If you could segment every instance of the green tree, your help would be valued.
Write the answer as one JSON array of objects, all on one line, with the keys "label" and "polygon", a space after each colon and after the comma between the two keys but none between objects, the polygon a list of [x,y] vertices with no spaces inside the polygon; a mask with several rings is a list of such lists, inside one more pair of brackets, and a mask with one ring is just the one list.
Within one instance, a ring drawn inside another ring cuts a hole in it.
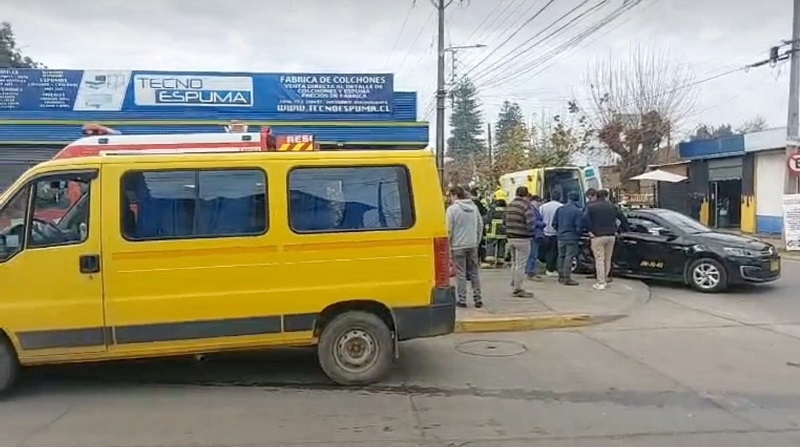
[{"label": "green tree", "polygon": [[449,120],[451,129],[447,144],[446,154],[453,159],[453,170],[457,174],[456,181],[460,183],[466,183],[474,177],[477,169],[486,157],[486,147],[482,136],[484,131],[483,127],[484,123],[477,95],[477,90],[474,84],[468,79],[464,78],[451,92],[453,103],[452,113]]},{"label": "green tree", "polygon": [[544,118],[533,130],[533,146],[530,152],[530,165],[534,167],[563,166],[572,164],[574,156],[588,151],[593,134],[586,117],[576,111],[565,116],[558,114],[548,118]]},{"label": "green tree", "polygon": [[43,68],[43,65],[22,54],[20,48],[17,43],[12,29],[10,23],[3,21],[0,25],[0,68]]},{"label": "green tree", "polygon": [[495,127],[495,143],[499,148],[509,142],[513,135],[519,136],[520,131],[520,127],[524,128],[527,132],[527,126],[524,120],[523,113],[518,103],[506,100],[502,104]]}]

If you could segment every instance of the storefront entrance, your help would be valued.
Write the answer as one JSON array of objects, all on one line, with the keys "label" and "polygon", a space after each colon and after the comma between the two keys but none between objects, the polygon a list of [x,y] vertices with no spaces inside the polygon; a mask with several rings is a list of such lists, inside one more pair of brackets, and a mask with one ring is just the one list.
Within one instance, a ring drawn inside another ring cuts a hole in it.
[{"label": "storefront entrance", "polygon": [[742,157],[733,157],[709,160],[708,166],[709,172],[709,202],[710,206],[709,223],[710,227],[719,228],[740,227],[741,221],[741,209],[743,162]]},{"label": "storefront entrance", "polygon": [[741,206],[742,184],[742,180],[724,180],[720,181],[711,182],[711,203],[710,224],[712,227],[719,228],[739,227],[741,223]]}]

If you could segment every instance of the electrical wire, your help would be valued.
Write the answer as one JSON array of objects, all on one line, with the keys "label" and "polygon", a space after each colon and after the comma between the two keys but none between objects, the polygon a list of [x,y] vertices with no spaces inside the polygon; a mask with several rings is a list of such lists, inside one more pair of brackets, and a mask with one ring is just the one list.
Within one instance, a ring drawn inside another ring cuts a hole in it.
[{"label": "electrical wire", "polygon": [[[540,69],[527,78],[525,79],[531,79],[537,76],[563,60],[568,56],[570,56],[579,47],[576,45],[557,56],[545,66]],[[618,23],[606,32],[604,36],[612,33],[632,20],[630,17]],[[650,3],[642,8],[641,12],[645,11],[660,1],[658,0],[652,0]],[[593,44],[603,36],[600,35],[588,42],[589,45]]]},{"label": "electrical wire", "polygon": [[423,25],[417,33],[409,48],[397,69],[396,72],[400,73],[411,52],[416,45],[420,37],[424,32],[428,24],[434,16],[435,10],[432,10],[427,17]]},{"label": "electrical wire", "polygon": [[464,76],[469,76],[471,72],[477,68],[482,64],[488,60],[491,56],[493,54],[505,45],[519,33],[522,29],[533,21],[537,18],[550,6],[556,1],[554,0],[548,0],[546,4],[537,11],[534,15],[529,18],[509,36],[502,42],[498,46],[494,47],[494,51],[490,52],[487,56],[482,59],[470,69],[468,69]]},{"label": "electrical wire", "polygon": [[384,64],[384,69],[388,66],[397,48],[407,24],[412,11],[413,11],[416,2],[412,2],[406,13],[404,18],[399,32],[394,42],[392,49],[388,55],[385,63]]},{"label": "electrical wire", "polygon": [[[506,38],[524,18],[537,7],[537,1],[532,1],[520,0],[518,4],[510,3],[496,19],[489,24],[484,32],[474,40],[468,39],[467,42],[481,42],[493,34],[495,29],[501,29],[496,39],[492,39],[498,41]],[[466,66],[470,66],[479,58],[486,54],[487,51],[494,51],[489,46],[482,50],[471,53],[464,61]],[[525,3],[529,3],[528,8],[523,10]],[[511,9],[512,5],[516,7]],[[509,14],[505,14],[507,10]]]},{"label": "electrical wire", "polygon": [[510,63],[521,57],[528,56],[531,49],[540,44],[571,25],[579,21],[590,13],[595,11],[603,6],[609,0],[602,0],[597,4],[569,20],[565,25],[563,25],[554,32],[547,35],[547,37],[529,45],[531,41],[542,35],[591,1],[592,0],[583,0],[583,1],[559,17],[544,28],[497,59],[491,66],[487,66],[471,76],[476,82],[490,74],[499,70],[509,70]]},{"label": "electrical wire", "polygon": [[[615,20],[636,4],[631,5],[630,3],[616,9],[608,14],[565,42],[552,49],[546,53],[534,59],[515,69],[508,69],[505,74],[500,74],[492,80],[481,85],[481,88],[489,88],[515,79],[540,67],[552,58],[577,45]],[[528,48],[532,48],[544,42],[560,32],[570,25],[576,20],[579,21],[586,16],[590,11],[586,11],[585,13],[574,18],[569,22],[538,41]]]}]

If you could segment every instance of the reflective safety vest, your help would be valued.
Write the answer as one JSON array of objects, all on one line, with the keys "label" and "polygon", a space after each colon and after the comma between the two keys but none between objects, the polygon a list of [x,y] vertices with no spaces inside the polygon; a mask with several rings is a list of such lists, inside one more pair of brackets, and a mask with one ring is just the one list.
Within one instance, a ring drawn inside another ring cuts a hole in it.
[{"label": "reflective safety vest", "polygon": [[490,212],[490,219],[489,228],[486,235],[487,239],[506,239],[505,228],[503,224],[503,218],[506,208],[505,206],[495,205]]}]

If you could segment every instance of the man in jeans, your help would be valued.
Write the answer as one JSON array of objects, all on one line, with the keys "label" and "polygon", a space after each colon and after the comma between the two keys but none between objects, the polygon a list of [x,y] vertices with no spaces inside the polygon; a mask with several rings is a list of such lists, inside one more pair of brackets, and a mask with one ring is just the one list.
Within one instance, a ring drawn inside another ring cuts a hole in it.
[{"label": "man in jeans", "polygon": [[579,197],[578,193],[574,191],[570,191],[567,196],[568,203],[557,210],[554,217],[553,226],[557,230],[558,246],[558,256],[557,267],[559,274],[559,282],[565,285],[572,286],[579,284],[571,278],[572,260],[578,255],[580,239],[582,232],[582,220],[584,212],[577,204]]},{"label": "man in jeans", "polygon": [[480,309],[483,305],[481,295],[478,248],[480,244],[483,231],[483,223],[478,209],[462,187],[455,186],[449,189],[448,195],[451,202],[446,211],[446,218],[453,265],[456,271],[456,281],[457,305],[462,308],[467,306],[467,277],[471,283],[475,307]]},{"label": "man in jeans", "polygon": [[560,192],[556,190],[551,193],[550,200],[540,206],[539,210],[542,216],[543,221],[545,225],[543,233],[545,238],[543,242],[545,245],[544,249],[546,268],[546,276],[559,276],[557,272],[558,245],[557,240],[557,232],[553,226],[554,217],[557,210],[564,205],[560,202],[562,198]]},{"label": "man in jeans", "polygon": [[533,297],[533,294],[524,289],[525,270],[531,250],[531,242],[535,225],[535,215],[529,199],[528,187],[520,186],[516,190],[514,199],[508,204],[504,217],[504,225],[508,243],[511,249],[512,261],[512,295],[516,297]]},{"label": "man in jeans", "polygon": [[545,239],[544,232],[545,225],[541,214],[539,208],[541,205],[541,198],[537,195],[533,195],[530,197],[530,201],[534,214],[534,220],[535,224],[533,230],[533,237],[531,240],[531,250],[526,267],[526,274],[529,279],[535,281],[541,281],[541,277],[539,276],[537,271],[539,252],[539,248],[543,243]]},{"label": "man in jeans", "polygon": [[620,227],[624,232],[628,226],[627,219],[617,206],[609,201],[607,190],[599,190],[597,194],[597,199],[588,204],[583,219],[583,227],[587,229],[591,238],[591,248],[594,256],[597,282],[592,286],[599,291],[605,289],[610,281],[609,275],[611,270],[613,252],[616,239],[617,221],[621,222]]}]

